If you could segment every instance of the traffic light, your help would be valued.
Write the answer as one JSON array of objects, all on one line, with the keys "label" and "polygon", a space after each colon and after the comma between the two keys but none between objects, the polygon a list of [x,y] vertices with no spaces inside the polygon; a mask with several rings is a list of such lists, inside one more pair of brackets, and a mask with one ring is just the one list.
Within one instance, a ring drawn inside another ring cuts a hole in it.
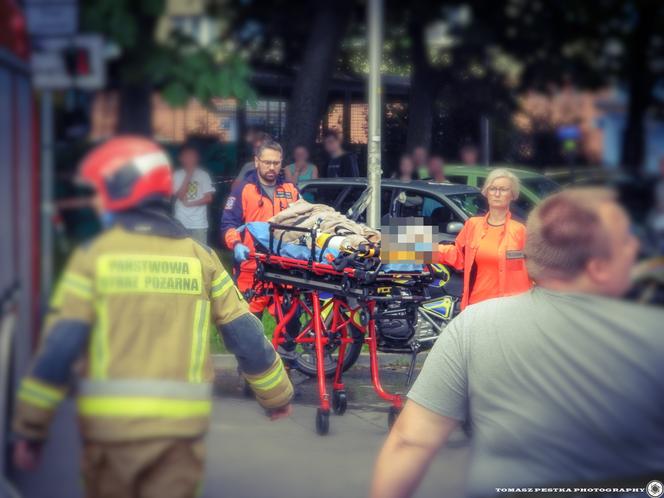
[{"label": "traffic light", "polygon": [[69,76],[74,79],[80,77],[90,76],[91,72],[91,56],[88,47],[82,47],[70,46],[63,51],[63,55],[66,69]]}]

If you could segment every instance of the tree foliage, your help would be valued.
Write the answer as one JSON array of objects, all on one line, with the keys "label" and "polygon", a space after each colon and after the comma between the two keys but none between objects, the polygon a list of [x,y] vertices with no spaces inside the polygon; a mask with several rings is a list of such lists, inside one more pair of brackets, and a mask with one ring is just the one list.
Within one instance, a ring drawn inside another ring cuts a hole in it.
[{"label": "tree foliage", "polygon": [[205,46],[199,45],[195,39],[173,30],[165,41],[161,42],[155,38],[155,29],[159,20],[166,12],[166,0],[83,0],[82,23],[86,30],[102,33],[120,48],[120,57],[112,64],[111,74],[118,85],[147,83],[160,90],[164,99],[173,106],[183,106],[191,96],[205,103],[216,97],[232,97],[244,101],[254,101],[255,93],[249,85],[250,69],[244,57],[235,48],[233,44],[221,39]]}]

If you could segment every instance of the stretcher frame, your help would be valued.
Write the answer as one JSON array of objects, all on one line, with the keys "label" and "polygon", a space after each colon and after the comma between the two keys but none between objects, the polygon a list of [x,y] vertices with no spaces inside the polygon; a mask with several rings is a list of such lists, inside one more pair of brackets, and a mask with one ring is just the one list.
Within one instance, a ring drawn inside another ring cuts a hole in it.
[{"label": "stretcher frame", "polygon": [[[424,281],[429,276],[428,272],[387,275],[375,270],[365,270],[354,268],[336,268],[331,264],[316,261],[315,247],[311,247],[309,260],[301,260],[274,254],[275,229],[308,233],[312,241],[316,241],[316,230],[270,223],[269,250],[265,252],[257,251],[250,255],[258,262],[255,277],[257,283],[269,283],[261,286],[263,295],[269,295],[274,303],[276,324],[272,341],[275,348],[293,340],[286,337],[286,326],[295,316],[298,320],[302,313],[310,319],[294,340],[295,344],[312,344],[316,355],[319,404],[316,414],[316,432],[322,436],[329,432],[329,417],[331,409],[338,415],[345,413],[347,406],[347,397],[343,376],[344,358],[348,344],[357,341],[348,330],[351,323],[361,334],[363,343],[368,345],[369,353],[370,373],[373,389],[379,398],[391,404],[388,413],[388,427],[392,426],[403,406],[402,395],[385,391],[380,380],[378,358],[378,341],[375,316],[376,304],[381,301],[392,301],[396,298],[389,292],[397,280],[407,278]],[[324,365],[325,348],[330,344],[338,346],[336,367],[332,380],[332,396],[330,397]],[[425,285],[423,295],[400,296],[399,299],[415,302],[420,302],[428,297]],[[322,302],[321,293],[332,293],[332,298]],[[331,321],[327,326],[323,317],[331,315]]]}]

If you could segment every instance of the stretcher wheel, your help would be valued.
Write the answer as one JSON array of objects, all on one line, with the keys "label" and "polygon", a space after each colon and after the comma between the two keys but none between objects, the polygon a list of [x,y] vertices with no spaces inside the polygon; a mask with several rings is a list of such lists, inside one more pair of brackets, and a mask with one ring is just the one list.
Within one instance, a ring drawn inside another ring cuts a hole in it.
[{"label": "stretcher wheel", "polygon": [[320,435],[324,435],[328,434],[329,430],[329,410],[324,410],[318,407],[316,415],[316,432]]},{"label": "stretcher wheel", "polygon": [[332,406],[335,414],[341,416],[346,412],[347,406],[347,396],[345,390],[333,391]]},{"label": "stretcher wheel", "polygon": [[394,406],[389,407],[388,418],[388,428],[391,429],[396,421],[401,411],[401,409]]}]

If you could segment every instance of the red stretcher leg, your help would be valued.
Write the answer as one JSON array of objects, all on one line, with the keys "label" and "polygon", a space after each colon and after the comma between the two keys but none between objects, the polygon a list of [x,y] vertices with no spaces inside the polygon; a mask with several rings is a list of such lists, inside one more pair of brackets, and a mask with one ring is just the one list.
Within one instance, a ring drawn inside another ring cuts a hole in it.
[{"label": "red stretcher leg", "polygon": [[345,321],[342,308],[339,302],[335,300],[333,312],[333,318],[331,330],[336,333],[341,328],[341,342],[338,349],[338,356],[333,385],[334,391],[343,391],[345,387],[342,380],[344,359],[347,346],[348,334],[348,327]]},{"label": "red stretcher leg", "polygon": [[372,316],[369,322],[368,327],[369,337],[365,340],[369,343],[371,377],[374,389],[378,396],[382,399],[391,402],[393,407],[397,410],[401,409],[403,405],[403,401],[401,396],[397,394],[392,394],[385,391],[381,384],[379,376],[378,357],[376,335],[375,321]]},{"label": "red stretcher leg", "polygon": [[313,316],[312,318],[314,326],[315,344],[315,350],[317,362],[317,374],[320,402],[320,406],[323,411],[329,412],[330,406],[329,396],[327,392],[325,371],[324,364],[324,349],[326,342],[323,336],[323,330],[321,316],[320,302],[318,292],[312,292]]},{"label": "red stretcher leg", "polygon": [[281,297],[277,288],[275,287],[273,294],[273,298],[275,303],[276,319],[277,324],[273,333],[273,338],[272,342],[275,349],[284,341],[282,337],[284,333],[286,326],[294,316],[298,308],[299,298],[294,298],[290,308],[284,315],[281,304]]}]

